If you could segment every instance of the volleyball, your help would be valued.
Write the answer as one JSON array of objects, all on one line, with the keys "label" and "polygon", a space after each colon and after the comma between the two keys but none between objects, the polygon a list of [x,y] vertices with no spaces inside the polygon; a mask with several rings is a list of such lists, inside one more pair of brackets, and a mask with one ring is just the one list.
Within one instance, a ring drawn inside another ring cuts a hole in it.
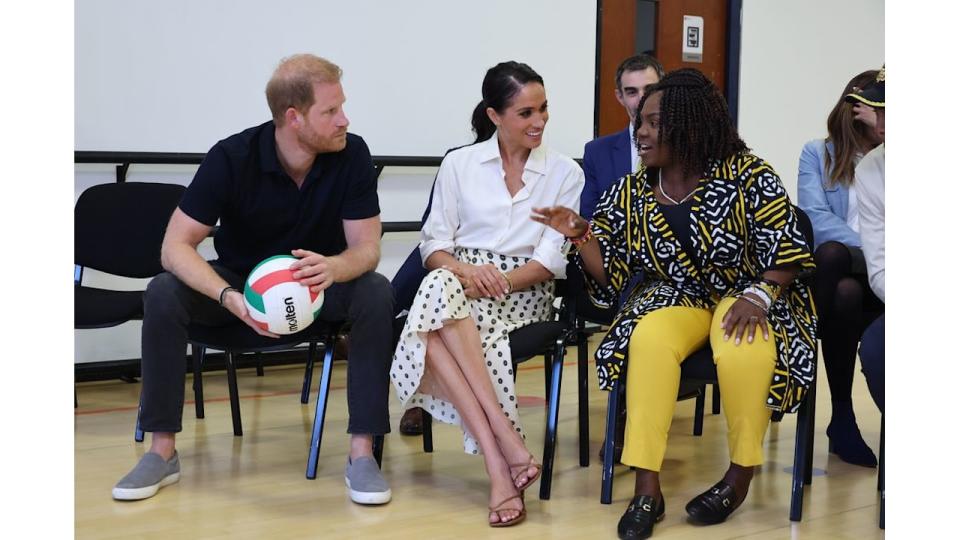
[{"label": "volleyball", "polygon": [[289,266],[298,259],[289,255],[277,255],[264,260],[254,267],[247,279],[244,289],[244,300],[250,316],[260,328],[277,334],[286,335],[293,334],[306,328],[317,318],[323,302],[323,292],[312,292],[309,287],[301,285],[293,276]]}]

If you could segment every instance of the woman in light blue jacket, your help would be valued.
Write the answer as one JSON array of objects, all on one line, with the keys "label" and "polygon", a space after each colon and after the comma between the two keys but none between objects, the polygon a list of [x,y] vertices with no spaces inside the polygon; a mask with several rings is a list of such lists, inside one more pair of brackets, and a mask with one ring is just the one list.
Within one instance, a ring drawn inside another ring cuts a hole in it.
[{"label": "woman in light blue jacket", "polygon": [[844,96],[865,86],[876,78],[877,71],[871,70],[854,77],[843,91],[827,120],[828,138],[809,141],[804,147],[800,156],[798,181],[799,205],[810,218],[814,229],[816,272],[814,295],[820,320],[819,331],[832,404],[832,416],[827,431],[831,452],[835,453],[844,461],[863,466],[876,467],[876,457],[859,432],[852,405],[852,388],[857,345],[863,330],[883,309],[883,303],[876,298],[868,285],[865,261],[861,246],[856,198],[852,187],[855,167],[860,158],[881,142],[875,129],[876,112],[864,104],[853,105],[844,101]]}]

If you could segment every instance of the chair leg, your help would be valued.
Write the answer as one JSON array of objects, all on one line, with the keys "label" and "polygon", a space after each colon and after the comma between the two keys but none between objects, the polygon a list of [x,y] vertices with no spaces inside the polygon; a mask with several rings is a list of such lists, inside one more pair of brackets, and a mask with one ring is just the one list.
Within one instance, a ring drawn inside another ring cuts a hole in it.
[{"label": "chair leg", "polygon": [[307,361],[305,369],[300,400],[302,404],[307,404],[309,400],[309,396],[312,383],[312,379],[315,360],[317,347],[317,342],[312,340],[309,344]]},{"label": "chair leg", "polygon": [[[590,462],[589,457],[589,421],[588,398],[588,374],[587,339],[585,333],[578,333],[578,417],[579,439],[579,463],[581,467],[588,467]],[[579,325],[583,326],[583,321],[579,321]]]},{"label": "chair leg", "polygon": [[382,459],[385,439],[385,435],[375,435],[373,438],[373,455],[379,467],[382,469]]},{"label": "chair leg", "polygon": [[337,335],[331,334],[324,339],[325,349],[321,378],[318,390],[314,421],[306,473],[306,478],[312,480],[316,478],[319,460],[319,452],[321,443],[323,427],[331,379],[335,339]]},{"label": "chair leg", "polygon": [[812,481],[814,446],[814,434],[816,414],[816,379],[814,379],[811,389],[806,399],[809,401],[808,425],[807,430],[807,446],[806,461],[804,475],[804,485],[811,485]]},{"label": "chair leg", "polygon": [[135,427],[135,442],[143,442],[144,438],[144,432],[141,427],[142,400],[142,392],[139,403]]},{"label": "chair leg", "polygon": [[[543,356],[544,360],[544,396],[546,399],[550,395],[551,381],[551,354],[547,354]],[[548,402],[545,401],[545,408],[547,408]],[[516,368],[514,371],[517,372]]]},{"label": "chair leg", "polygon": [[878,525],[880,529],[885,529],[885,469],[885,419],[882,413],[881,420],[881,430],[878,473],[878,489],[880,492],[880,504],[879,521]]},{"label": "chair leg", "polygon": [[203,386],[202,374],[203,364],[205,357],[206,348],[198,345],[192,345],[193,384],[195,407],[195,413],[197,419],[204,419],[204,409]]},{"label": "chair leg", "polygon": [[228,384],[234,436],[242,436],[242,425],[239,400],[239,395],[237,385],[237,378],[234,353],[227,351],[225,354],[228,379]]},{"label": "chair leg", "polygon": [[807,465],[809,461],[808,454],[811,448],[810,441],[812,434],[810,430],[812,411],[810,406],[814,397],[811,392],[806,397],[797,414],[797,423],[794,460],[791,487],[792,485],[790,512],[790,521],[801,521],[802,515],[804,488]]},{"label": "chair leg", "polygon": [[[694,436],[702,436],[705,404],[706,386],[705,384],[701,386],[695,402],[695,412],[693,432]],[[714,390],[714,395],[716,395],[716,390]]]},{"label": "chair leg", "polygon": [[884,416],[882,413],[881,418],[880,451],[878,469],[878,480],[877,491],[883,492],[885,488],[884,468],[885,432],[884,428],[885,428]]},{"label": "chair leg", "polygon": [[264,376],[264,368],[262,354],[261,352],[255,352],[256,372],[256,376],[260,377]]},{"label": "chair leg", "polygon": [[543,469],[540,484],[540,500],[549,500],[551,491],[553,469],[556,446],[560,395],[561,382],[565,349],[564,336],[560,336],[555,343],[548,396],[548,413],[545,432],[542,465]]},{"label": "chair leg", "polygon": [[599,501],[603,504],[611,504],[612,500],[614,457],[614,443],[620,393],[625,383],[623,379],[624,374],[621,372],[621,379],[614,382],[614,387],[609,391],[606,423],[606,427],[604,443],[604,455],[602,471],[601,497]]},{"label": "chair leg", "polygon": [[433,453],[432,426],[432,416],[425,410],[422,411],[422,438],[424,452],[429,453]]},{"label": "chair leg", "polygon": [[712,385],[712,414],[716,415],[720,413],[721,409],[721,402],[719,382]]}]

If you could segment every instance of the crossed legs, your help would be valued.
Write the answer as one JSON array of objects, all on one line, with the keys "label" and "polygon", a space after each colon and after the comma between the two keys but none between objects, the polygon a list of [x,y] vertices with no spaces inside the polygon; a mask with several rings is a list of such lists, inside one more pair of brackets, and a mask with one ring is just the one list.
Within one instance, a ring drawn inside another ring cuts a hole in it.
[{"label": "crossed legs", "polygon": [[511,521],[519,516],[523,507],[518,488],[525,487],[538,472],[538,468],[533,461],[520,436],[502,410],[487,372],[479,335],[472,317],[445,322],[443,327],[426,335],[427,347],[425,369],[420,384],[421,391],[452,403],[459,413],[465,427],[478,442],[483,452],[485,467],[491,482],[490,502],[491,512],[489,519],[491,523]]}]

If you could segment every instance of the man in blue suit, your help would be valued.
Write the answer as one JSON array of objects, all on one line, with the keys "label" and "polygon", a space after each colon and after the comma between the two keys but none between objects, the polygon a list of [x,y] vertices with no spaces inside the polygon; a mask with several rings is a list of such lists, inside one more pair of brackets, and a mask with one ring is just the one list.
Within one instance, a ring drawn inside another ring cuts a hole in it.
[{"label": "man in blue suit", "polygon": [[624,130],[588,142],[585,146],[583,164],[586,182],[581,197],[580,213],[587,221],[591,218],[600,196],[614,181],[629,173],[637,170],[639,162],[636,146],[633,141],[637,108],[647,86],[658,82],[665,72],[658,60],[646,53],[630,57],[621,62],[616,72],[616,99],[624,106],[629,118],[629,125]]}]

